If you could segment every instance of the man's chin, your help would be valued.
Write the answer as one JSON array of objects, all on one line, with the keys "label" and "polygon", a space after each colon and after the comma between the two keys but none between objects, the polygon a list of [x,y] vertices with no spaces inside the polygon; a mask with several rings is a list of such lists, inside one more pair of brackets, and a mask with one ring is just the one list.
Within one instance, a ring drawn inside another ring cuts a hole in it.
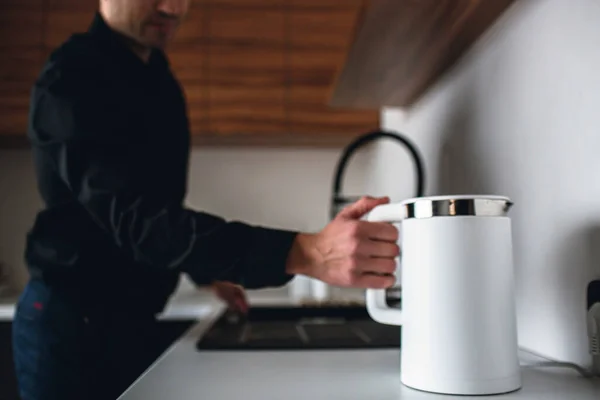
[{"label": "man's chin", "polygon": [[168,44],[165,42],[154,42],[150,47],[161,51],[165,51],[167,47]]},{"label": "man's chin", "polygon": [[161,50],[165,50],[168,46],[170,43],[172,39],[170,36],[166,35],[158,34],[160,35],[153,35],[149,37],[147,36],[144,41],[146,46],[157,49]]}]

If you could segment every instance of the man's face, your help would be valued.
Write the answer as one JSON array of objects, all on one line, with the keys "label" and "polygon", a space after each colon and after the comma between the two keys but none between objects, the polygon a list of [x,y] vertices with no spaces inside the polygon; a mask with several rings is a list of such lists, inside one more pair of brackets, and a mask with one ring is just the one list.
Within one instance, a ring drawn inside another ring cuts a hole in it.
[{"label": "man's face", "polygon": [[102,0],[105,4],[105,16],[111,26],[145,46],[164,49],[174,36],[189,7],[190,0]]}]

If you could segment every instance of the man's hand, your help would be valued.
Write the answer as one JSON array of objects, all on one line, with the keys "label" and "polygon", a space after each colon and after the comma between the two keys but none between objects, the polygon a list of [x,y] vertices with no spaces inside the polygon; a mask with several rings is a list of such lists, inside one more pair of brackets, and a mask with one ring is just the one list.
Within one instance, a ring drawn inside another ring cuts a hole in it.
[{"label": "man's hand", "polygon": [[211,284],[211,288],[217,297],[226,303],[229,310],[230,310],[246,314],[249,307],[243,286],[223,281],[216,281]]},{"label": "man's hand", "polygon": [[401,253],[397,244],[398,231],[392,224],[380,222],[371,222],[360,220],[363,216],[377,206],[389,202],[389,198],[376,198],[364,197],[343,210],[320,232],[315,235],[299,233],[288,257],[287,269],[288,273],[306,275],[336,286],[368,288],[386,288],[395,284],[396,257]]}]

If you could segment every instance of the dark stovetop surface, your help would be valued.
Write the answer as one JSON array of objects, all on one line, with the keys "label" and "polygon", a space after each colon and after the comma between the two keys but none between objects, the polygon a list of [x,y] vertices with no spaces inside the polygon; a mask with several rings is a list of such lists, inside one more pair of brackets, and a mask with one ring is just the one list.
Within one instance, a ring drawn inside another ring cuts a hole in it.
[{"label": "dark stovetop surface", "polygon": [[228,313],[221,316],[197,343],[197,350],[287,350],[385,348],[400,348],[400,327],[380,324],[372,320],[363,306],[342,306],[316,307],[252,307],[246,317],[234,321]]}]

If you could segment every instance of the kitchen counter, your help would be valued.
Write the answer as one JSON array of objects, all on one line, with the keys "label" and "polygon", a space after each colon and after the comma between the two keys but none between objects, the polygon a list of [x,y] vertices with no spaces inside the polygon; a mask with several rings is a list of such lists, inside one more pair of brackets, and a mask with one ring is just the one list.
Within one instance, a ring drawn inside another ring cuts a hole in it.
[{"label": "kitchen counter", "polygon": [[18,294],[11,294],[9,295],[4,295],[0,297],[0,321],[7,320],[12,320],[14,313],[15,309],[15,305],[18,299]]},{"label": "kitchen counter", "polygon": [[[175,319],[202,318],[215,306],[219,304],[212,292],[206,289],[199,289],[184,281],[169,301],[164,310],[157,318],[166,320]],[[288,290],[284,288],[277,288],[275,289],[265,289],[261,290],[247,291],[249,302],[254,305],[273,304],[290,304],[299,302],[291,299],[288,294]],[[12,320],[14,316],[15,308],[20,293],[13,293],[4,296],[0,296],[0,321],[5,320]],[[361,296],[355,293],[337,296],[344,300],[349,301],[359,301],[363,300]]]},{"label": "kitchen counter", "polygon": [[[403,386],[399,380],[399,350],[303,351],[245,351],[214,351],[198,352],[195,347],[197,341],[223,312],[222,305],[214,303],[205,309],[205,314],[199,318],[199,322],[157,360],[118,400],[134,400],[171,399],[175,400],[220,399],[270,399],[303,400],[307,399],[382,400],[430,400],[455,398],[464,400],[465,396],[445,396],[413,390]],[[574,370],[563,368],[534,366],[536,362],[543,361],[533,356],[522,353],[523,389],[510,394],[491,396],[474,396],[478,399],[537,400],[596,400],[600,398],[600,379],[584,379]]]},{"label": "kitchen counter", "polygon": [[[198,291],[186,291],[175,295],[167,305],[163,313],[159,315],[159,319],[175,319],[198,318],[205,316],[211,305],[215,303],[213,296],[209,293]],[[0,321],[9,321],[13,319],[19,295],[16,294],[8,296],[0,297]]]},{"label": "kitchen counter", "polygon": [[[404,387],[399,380],[399,350],[303,351],[270,351],[254,352],[214,351],[198,352],[195,347],[197,341],[223,312],[224,307],[210,292],[195,290],[181,290],[173,297],[159,318],[164,319],[180,319],[193,318],[199,320],[183,337],[174,343],[118,400],[161,400],[165,399],[182,400],[203,398],[222,399],[254,398],[262,400],[269,399],[304,400],[308,398],[318,399],[429,400],[459,398],[464,400],[464,396],[444,396],[417,391]],[[496,396],[474,397],[478,399],[538,400],[600,400],[600,379],[589,380],[582,377],[572,369],[540,367],[529,365],[541,360],[522,353],[523,375],[523,389],[511,394]],[[248,294],[253,305],[283,304],[293,302],[281,291],[263,290]],[[0,299],[0,319],[12,319],[15,298]]]}]

